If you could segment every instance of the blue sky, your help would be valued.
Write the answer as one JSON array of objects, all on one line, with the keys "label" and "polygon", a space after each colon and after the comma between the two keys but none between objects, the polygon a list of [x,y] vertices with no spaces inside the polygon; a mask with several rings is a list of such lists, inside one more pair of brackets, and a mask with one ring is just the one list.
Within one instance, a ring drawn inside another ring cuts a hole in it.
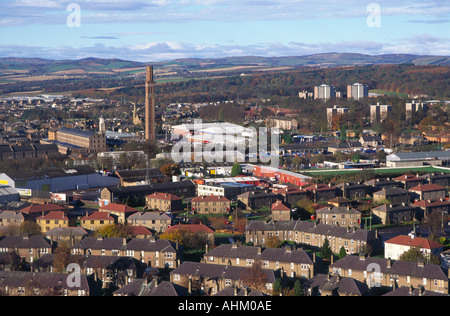
[{"label": "blue sky", "polygon": [[[0,57],[36,57],[52,59],[77,59],[89,57],[116,58],[148,62],[194,57],[201,58],[256,55],[261,56],[296,56],[332,52],[344,52],[374,54],[398,54],[450,55],[450,1],[439,0],[427,2],[415,0],[406,1],[322,0],[311,1],[299,0],[133,0],[126,1],[108,0],[0,0]],[[79,7],[80,27],[68,27],[67,18],[75,13],[66,10],[72,2]],[[379,15],[370,8],[379,8]],[[381,22],[373,27],[369,25],[377,21]]]}]

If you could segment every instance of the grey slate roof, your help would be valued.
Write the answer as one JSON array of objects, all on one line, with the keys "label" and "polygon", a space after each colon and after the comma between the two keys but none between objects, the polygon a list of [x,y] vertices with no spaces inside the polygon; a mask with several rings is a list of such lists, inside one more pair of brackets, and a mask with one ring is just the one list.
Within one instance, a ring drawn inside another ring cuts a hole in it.
[{"label": "grey slate roof", "polygon": [[433,160],[436,158],[440,160],[446,160],[450,159],[450,151],[434,151],[430,152],[411,152],[397,153],[389,155],[386,157],[387,161],[405,161],[426,160]]},{"label": "grey slate roof", "polygon": [[331,292],[335,294],[346,295],[354,295],[361,296],[366,295],[369,291],[368,285],[352,278],[333,276],[329,278],[328,275],[322,274],[317,274],[313,279],[306,281],[306,287],[311,289],[315,291],[319,290]]},{"label": "grey slate roof", "polygon": [[350,269],[358,271],[367,271],[368,266],[373,263],[380,265],[380,272],[384,274],[391,274],[438,280],[448,281],[448,278],[439,265],[426,264],[421,266],[416,263],[401,261],[396,261],[392,262],[391,267],[388,267],[388,259],[370,258],[361,259],[359,256],[348,256],[331,265],[329,269],[337,268]]},{"label": "grey slate roof", "polygon": [[348,239],[361,240],[366,242],[375,239],[375,231],[369,231],[362,229],[351,230],[349,231],[344,227],[340,227],[323,224],[314,225],[316,224],[314,222],[292,221],[281,221],[273,223],[267,223],[263,221],[251,221],[246,227],[246,231],[297,231],[336,237],[340,237]]},{"label": "grey slate roof", "polygon": [[7,236],[0,240],[0,248],[30,248],[28,249],[35,248],[52,248],[49,242],[44,238],[40,236],[22,237],[24,236]]},{"label": "grey slate roof", "polygon": [[[243,267],[231,266],[211,264],[195,262],[185,262],[171,272],[171,274],[188,275],[192,276],[209,278],[213,279],[218,278],[218,279],[241,280],[243,275],[251,268]],[[272,283],[276,281],[275,273],[273,270],[263,269],[266,274],[268,279],[266,283]]]},{"label": "grey slate roof", "polygon": [[240,246],[234,247],[230,244],[222,244],[209,252],[204,256],[207,257],[211,256],[216,257],[224,257],[245,259],[266,260],[270,260],[284,262],[292,262],[309,264],[314,265],[311,259],[305,251],[301,250],[292,250],[290,251],[285,248],[266,248],[261,251],[259,247],[245,246]]}]

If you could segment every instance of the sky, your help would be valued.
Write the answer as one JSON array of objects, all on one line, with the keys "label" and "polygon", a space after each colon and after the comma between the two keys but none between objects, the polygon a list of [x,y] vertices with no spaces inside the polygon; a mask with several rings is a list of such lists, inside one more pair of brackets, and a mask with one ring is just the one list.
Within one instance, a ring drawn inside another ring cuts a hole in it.
[{"label": "sky", "polygon": [[163,0],[69,0],[0,0],[0,57],[33,57],[51,59],[114,58],[144,62],[154,62],[185,58],[216,58],[234,56],[262,56],[266,57],[299,56],[331,52],[368,54],[372,55],[387,54],[450,55],[450,0],[438,0],[426,2],[416,0],[381,1],[347,0]]}]

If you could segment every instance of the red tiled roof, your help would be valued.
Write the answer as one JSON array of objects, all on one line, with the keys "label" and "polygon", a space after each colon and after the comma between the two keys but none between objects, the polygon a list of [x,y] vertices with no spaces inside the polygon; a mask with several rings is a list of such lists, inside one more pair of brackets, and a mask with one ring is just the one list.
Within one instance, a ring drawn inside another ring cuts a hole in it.
[{"label": "red tiled roof", "polygon": [[65,216],[65,212],[63,211],[52,211],[47,214],[43,216],[38,217],[37,219],[44,220],[60,220],[60,219],[64,220],[68,220],[67,216]]},{"label": "red tiled roof", "polygon": [[413,204],[414,206],[425,207],[443,206],[450,205],[450,201],[446,201],[446,200],[443,201],[439,200],[435,201],[421,200],[422,201],[417,201],[414,203]]},{"label": "red tiled roof", "polygon": [[81,220],[113,220],[114,222],[114,218],[107,213],[103,212],[100,212],[96,211],[81,218]]},{"label": "red tiled roof", "polygon": [[412,181],[419,180],[423,181],[425,179],[415,176],[417,175],[413,175],[407,174],[409,175],[403,175],[399,177],[394,178],[394,180],[399,181]]},{"label": "red tiled roof", "polygon": [[320,191],[335,190],[335,187],[330,187],[329,185],[323,184],[315,184],[302,189],[309,191]]},{"label": "red tiled roof", "polygon": [[412,191],[428,192],[433,191],[437,191],[446,190],[445,188],[439,185],[435,184],[427,184],[423,185],[419,185],[415,187],[410,189]]},{"label": "red tiled roof", "polygon": [[199,196],[193,199],[192,198],[192,202],[229,202],[231,201],[222,196]]},{"label": "red tiled roof", "polygon": [[127,230],[130,234],[135,235],[153,235],[151,231],[145,227],[143,226],[127,226]]},{"label": "red tiled roof", "polygon": [[61,211],[66,209],[62,206],[55,204],[33,204],[19,211],[29,214],[46,212],[57,211]]},{"label": "red tiled roof", "polygon": [[166,229],[165,233],[172,232],[176,231],[180,229],[188,229],[192,232],[194,233],[198,233],[202,232],[210,234],[215,232],[210,228],[205,225],[201,224],[192,224],[184,225],[180,224],[178,225],[172,226]]},{"label": "red tiled roof", "polygon": [[100,210],[109,211],[119,212],[126,213],[134,212],[138,212],[138,210],[128,206],[129,205],[124,205],[111,203],[100,207]]},{"label": "red tiled roof", "polygon": [[282,201],[278,201],[272,205],[272,211],[290,211],[290,207],[289,209],[288,207],[284,205]]},{"label": "red tiled roof", "polygon": [[183,199],[177,196],[172,194],[155,192],[156,193],[154,193],[150,195],[146,196],[146,198],[158,199],[172,201],[182,200]]},{"label": "red tiled roof", "polygon": [[409,236],[401,235],[393,238],[385,242],[386,243],[401,245],[405,246],[416,247],[424,249],[435,249],[443,247],[442,245],[436,242],[424,238],[414,237],[416,238],[412,238]]}]

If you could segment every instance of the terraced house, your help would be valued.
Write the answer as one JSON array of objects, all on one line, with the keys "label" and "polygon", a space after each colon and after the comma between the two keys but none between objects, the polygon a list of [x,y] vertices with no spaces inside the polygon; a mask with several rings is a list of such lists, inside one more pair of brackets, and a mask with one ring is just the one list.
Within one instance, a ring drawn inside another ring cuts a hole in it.
[{"label": "terraced house", "polygon": [[314,262],[304,250],[297,249],[293,249],[289,246],[285,248],[265,248],[249,246],[239,246],[236,244],[222,244],[205,254],[202,262],[210,264],[215,264],[233,266],[252,267],[255,262],[261,262],[262,268],[277,271],[281,271],[281,276],[294,277],[300,277],[308,279],[312,278],[314,274]]},{"label": "terraced house", "polygon": [[251,221],[246,227],[246,241],[251,242],[255,245],[265,245],[269,237],[275,236],[280,240],[284,240],[307,245],[317,248],[322,247],[326,239],[328,239],[333,252],[338,253],[343,246],[348,254],[354,254],[362,252],[368,249],[376,250],[380,248],[380,241],[376,231],[368,231],[363,229],[340,227],[323,224],[318,224],[313,222],[291,221],[270,222],[260,221]]},{"label": "terraced house", "polygon": [[382,259],[366,257],[364,254],[359,256],[348,256],[336,262],[329,267],[329,272],[333,275],[352,278],[358,280],[367,284],[371,287],[392,288],[398,288],[404,286],[418,288],[422,288],[427,291],[449,294],[449,278],[438,265],[426,264],[401,261],[393,261],[389,259]]}]

